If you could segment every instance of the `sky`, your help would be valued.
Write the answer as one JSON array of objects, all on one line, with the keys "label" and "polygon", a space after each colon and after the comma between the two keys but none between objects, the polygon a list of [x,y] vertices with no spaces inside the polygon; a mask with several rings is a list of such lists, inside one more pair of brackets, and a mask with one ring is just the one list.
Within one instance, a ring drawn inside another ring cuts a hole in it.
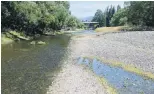
[{"label": "sky", "polygon": [[94,16],[95,13],[97,9],[101,9],[103,11],[107,8],[105,7],[112,5],[114,6],[121,5],[119,6],[123,7],[124,1],[70,1],[70,8],[71,14],[77,17],[78,18],[86,18],[84,17]]}]

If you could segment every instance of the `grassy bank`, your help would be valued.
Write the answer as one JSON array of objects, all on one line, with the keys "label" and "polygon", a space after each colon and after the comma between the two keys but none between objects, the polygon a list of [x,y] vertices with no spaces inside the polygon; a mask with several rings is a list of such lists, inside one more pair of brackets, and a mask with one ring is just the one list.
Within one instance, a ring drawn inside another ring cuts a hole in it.
[{"label": "grassy bank", "polygon": [[117,26],[115,27],[104,27],[96,28],[95,31],[98,32],[114,32],[127,31],[154,31],[154,28],[153,27],[141,26]]},{"label": "grassy bank", "polygon": [[14,40],[5,36],[5,34],[2,34],[1,37],[1,44],[8,44],[14,41]]},{"label": "grassy bank", "polygon": [[111,60],[107,60],[103,58],[99,58],[94,56],[89,56],[91,57],[84,57],[87,58],[94,59],[94,58],[98,59],[98,60],[103,62],[104,63],[108,64],[112,66],[120,67],[127,71],[135,73],[144,77],[149,78],[154,80],[154,74],[153,74],[150,72],[146,72],[139,68],[136,68],[136,67],[132,65],[128,65],[124,63],[116,61]]},{"label": "grassy bank", "polygon": [[[6,32],[2,32],[1,37],[1,44],[8,44],[14,41],[25,40],[25,41],[30,40],[31,40],[35,37],[39,37],[40,35],[39,34],[29,37],[31,36],[26,36],[25,34],[21,32],[12,31],[8,31]],[[74,31],[55,31],[54,33],[52,32],[48,32],[43,34],[43,35],[50,36],[60,35],[66,33],[70,32],[68,33],[80,31],[85,29],[77,29]]]},{"label": "grassy bank", "polygon": [[20,33],[15,31],[8,31],[10,32],[6,32],[8,33],[12,35],[12,36],[21,40],[30,40],[31,38],[26,36],[24,33]]},{"label": "grassy bank", "polygon": [[25,35],[22,33],[14,31],[9,31],[7,32],[3,32],[1,35],[1,44],[6,44],[10,43],[14,41],[25,40],[29,40],[32,38]]}]

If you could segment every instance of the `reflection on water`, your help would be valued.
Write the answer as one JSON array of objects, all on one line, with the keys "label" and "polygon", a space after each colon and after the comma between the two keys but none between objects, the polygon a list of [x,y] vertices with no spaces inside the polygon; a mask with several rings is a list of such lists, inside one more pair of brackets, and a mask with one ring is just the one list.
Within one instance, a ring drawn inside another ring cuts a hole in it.
[{"label": "reflection on water", "polygon": [[[154,80],[149,79],[145,79],[142,77],[133,73],[129,72],[126,71],[121,68],[117,67],[113,67],[96,60],[97,59],[91,60],[89,59],[89,63],[88,61],[87,63],[88,59],[86,59],[80,58],[78,63],[80,64],[84,63],[82,64],[88,65],[88,63],[90,67],[91,67],[95,74],[99,75],[100,77],[104,77],[109,83],[110,84],[116,89],[117,89],[118,93],[123,94],[154,94]],[[93,62],[91,64],[90,61],[91,61]]]},{"label": "reflection on water", "polygon": [[30,41],[22,41],[18,43],[14,43],[6,45],[2,45],[2,60],[1,64],[2,66],[1,70],[2,69],[1,73],[2,77],[1,82],[2,80],[2,94],[44,94],[46,93],[46,89],[51,83],[56,72],[57,71],[60,69],[61,62],[67,57],[67,48],[70,38],[70,36],[64,35],[58,35],[60,36],[55,36],[53,37],[49,36],[47,37],[43,36],[38,39],[36,39],[36,41],[40,41],[38,40],[44,41],[48,44],[44,45],[30,45]]}]

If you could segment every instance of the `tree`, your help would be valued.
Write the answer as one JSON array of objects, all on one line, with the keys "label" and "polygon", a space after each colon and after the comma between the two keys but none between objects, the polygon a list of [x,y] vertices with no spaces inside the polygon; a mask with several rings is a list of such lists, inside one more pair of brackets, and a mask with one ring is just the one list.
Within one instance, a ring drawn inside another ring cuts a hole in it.
[{"label": "tree", "polygon": [[74,16],[69,16],[67,21],[67,25],[68,27],[77,28],[84,28],[84,24],[78,19]]},{"label": "tree", "polygon": [[154,22],[153,24],[154,18],[154,2],[150,1],[147,2],[143,1],[138,2],[136,1],[132,1],[130,2],[126,2],[125,5],[127,9],[127,14],[128,22],[131,24],[136,25],[140,25],[144,26],[142,25],[150,26],[154,26]]},{"label": "tree", "polygon": [[105,26],[107,26],[107,27],[111,26],[110,23],[111,19],[113,16],[115,12],[115,7],[111,5],[110,7],[108,6],[105,11]]},{"label": "tree", "polygon": [[69,13],[64,7],[64,6],[59,7],[61,8],[57,8],[57,10],[55,14],[56,20],[56,24],[55,22],[56,28],[54,28],[60,30],[64,25],[66,22],[66,18],[68,17]]},{"label": "tree", "polygon": [[117,11],[121,9],[121,6],[119,4],[117,7]]},{"label": "tree", "polygon": [[103,12],[99,9],[98,9],[95,14],[92,20],[93,21],[99,22],[100,27],[101,26],[104,26],[104,17]]},{"label": "tree", "polygon": [[74,16],[70,16],[68,19],[67,26],[70,27],[77,27],[76,18]]},{"label": "tree", "polygon": [[[6,1],[2,1],[1,3],[2,9],[1,13],[2,15],[2,29],[9,28],[16,31],[25,32],[25,34],[30,35],[36,34],[38,33],[40,34],[45,33],[43,32],[47,30],[50,31],[60,30],[63,26],[69,26],[67,22],[68,18],[71,16],[71,12],[69,10],[70,7],[69,2],[65,1],[9,1],[11,2]],[[73,17],[72,20],[78,25],[72,25],[78,27],[80,23],[81,27],[82,26],[80,22],[77,18]]]},{"label": "tree", "polygon": [[126,9],[119,9],[113,16],[111,19],[111,23],[110,21],[111,26],[118,26],[126,24],[127,20],[126,13]]}]

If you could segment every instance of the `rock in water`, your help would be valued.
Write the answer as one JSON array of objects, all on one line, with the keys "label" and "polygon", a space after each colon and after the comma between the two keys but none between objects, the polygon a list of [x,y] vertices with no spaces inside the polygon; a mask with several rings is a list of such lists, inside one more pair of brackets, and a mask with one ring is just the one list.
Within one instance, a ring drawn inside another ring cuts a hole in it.
[{"label": "rock in water", "polygon": [[31,43],[30,41],[30,44],[35,45],[36,43],[36,41],[32,41]]},{"label": "rock in water", "polygon": [[46,44],[46,43],[42,41],[38,41],[37,44],[42,45]]}]

